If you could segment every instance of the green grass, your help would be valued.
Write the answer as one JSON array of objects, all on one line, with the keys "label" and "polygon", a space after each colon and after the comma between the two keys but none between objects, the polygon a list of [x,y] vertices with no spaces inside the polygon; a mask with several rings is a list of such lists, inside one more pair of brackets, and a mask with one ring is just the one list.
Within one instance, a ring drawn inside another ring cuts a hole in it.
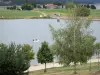
[{"label": "green grass", "polygon": [[42,14],[40,12],[34,11],[23,11],[11,10],[0,10],[0,17],[2,17],[2,16],[6,18],[27,18],[34,17],[38,17]]},{"label": "green grass", "polygon": [[[71,13],[71,11],[64,9],[41,9],[39,10],[48,14],[53,13],[59,13],[69,15],[67,14]],[[100,10],[91,10],[90,14],[91,12],[90,16],[93,17],[100,17]]]},{"label": "green grass", "polygon": [[[41,14],[42,16],[44,12],[45,14],[51,16],[55,14],[59,13],[63,16],[65,17],[66,16],[70,14],[71,12],[71,11],[64,9],[41,9],[28,11],[24,11],[12,10],[8,10],[4,9],[6,10],[0,10],[0,17],[1,19],[3,15],[4,18],[13,18],[11,19],[16,18],[32,18],[37,17],[38,19]],[[91,17],[100,18],[100,10],[91,10],[90,18]],[[4,7],[1,6],[0,8],[2,9]]]},{"label": "green grass", "polygon": [[91,15],[90,16],[96,17],[100,17],[100,10],[91,10]]},{"label": "green grass", "polygon": [[[47,73],[44,73],[43,70],[35,71],[29,73],[29,75],[73,75],[73,66],[69,66],[71,67],[63,67],[55,68],[47,69]],[[91,75],[95,72],[99,70],[100,70],[100,67],[96,64],[98,63],[92,63],[91,71],[89,71],[89,67],[90,69],[89,64],[78,65],[77,68],[77,73],[79,73],[75,75]]]}]

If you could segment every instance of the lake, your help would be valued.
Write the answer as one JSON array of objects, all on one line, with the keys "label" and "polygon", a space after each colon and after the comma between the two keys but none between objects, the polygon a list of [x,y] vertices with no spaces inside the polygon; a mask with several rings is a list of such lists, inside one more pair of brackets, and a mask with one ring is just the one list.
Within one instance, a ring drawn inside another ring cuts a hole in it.
[{"label": "lake", "polygon": [[[37,53],[39,46],[40,48],[41,42],[46,41],[50,43],[48,44],[52,44],[53,43],[52,36],[50,31],[49,24],[52,24],[55,28],[59,28],[60,26],[65,24],[63,20],[62,20],[59,22],[58,23],[56,19],[16,19],[12,20],[0,20],[0,43],[4,43],[8,44],[12,42],[14,42],[18,44],[31,44],[29,45],[33,46],[35,52]],[[100,30],[100,21],[93,21],[91,24],[91,28],[93,31],[93,33],[92,34],[97,37],[97,41],[100,41],[100,32],[99,34]],[[32,64],[37,64],[37,59],[35,59],[35,60],[30,63]],[[37,39],[40,41],[38,42],[33,42],[33,39]]]}]

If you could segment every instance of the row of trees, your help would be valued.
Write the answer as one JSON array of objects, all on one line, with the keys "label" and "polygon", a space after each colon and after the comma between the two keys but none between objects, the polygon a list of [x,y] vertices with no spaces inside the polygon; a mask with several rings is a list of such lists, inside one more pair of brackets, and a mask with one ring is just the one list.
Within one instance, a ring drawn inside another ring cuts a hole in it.
[{"label": "row of trees", "polygon": [[[12,43],[8,45],[1,43],[0,46],[0,75],[7,75],[5,74],[12,75],[24,75],[24,71],[27,71],[30,66],[30,60],[33,60],[34,58],[35,53],[34,52],[32,46],[31,46],[27,44],[22,45],[20,44],[18,45],[14,43]],[[52,62],[53,60],[53,56],[47,42],[45,41],[41,44],[41,48],[40,46],[37,56],[38,60],[38,62],[42,64],[45,63],[45,68],[44,72],[46,72],[46,63]]]},{"label": "row of trees", "polygon": [[82,5],[69,2],[67,2],[66,5],[66,9],[71,8],[69,9],[76,7],[85,7],[91,9],[96,9],[96,6],[94,5],[88,5],[90,4],[86,5]]},{"label": "row of trees", "polygon": [[86,7],[90,9],[96,9],[96,6],[94,5],[81,5],[81,7]]}]

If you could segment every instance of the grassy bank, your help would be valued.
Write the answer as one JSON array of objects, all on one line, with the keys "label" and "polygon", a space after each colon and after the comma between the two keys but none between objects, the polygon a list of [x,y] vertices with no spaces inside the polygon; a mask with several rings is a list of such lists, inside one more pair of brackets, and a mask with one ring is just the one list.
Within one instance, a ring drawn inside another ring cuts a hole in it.
[{"label": "grassy bank", "polygon": [[19,11],[15,10],[17,11],[13,10],[0,10],[0,18],[31,18],[38,17],[42,14],[40,12],[36,11]]},{"label": "grassy bank", "polygon": [[[15,19],[20,18],[40,18],[40,15],[45,15],[43,14],[50,16],[54,16],[54,14],[60,13],[62,17],[65,17],[70,14],[70,11],[69,10],[61,9],[40,9],[36,10],[37,9],[30,11],[25,11],[11,10],[0,10],[0,18],[10,19],[14,19],[15,17]],[[98,18],[100,19],[100,10],[91,10],[90,18],[91,17],[99,19]]]},{"label": "grassy bank", "polygon": [[[54,68],[48,69],[47,73],[44,73],[43,70],[31,72],[29,75],[74,75],[73,72],[73,66],[69,66],[71,67],[66,67]],[[77,74],[75,75],[93,75],[93,73],[99,70],[100,70],[100,66],[97,65],[97,63],[92,63],[91,71],[89,71],[90,66],[88,65],[90,64],[85,64],[77,66]]]}]

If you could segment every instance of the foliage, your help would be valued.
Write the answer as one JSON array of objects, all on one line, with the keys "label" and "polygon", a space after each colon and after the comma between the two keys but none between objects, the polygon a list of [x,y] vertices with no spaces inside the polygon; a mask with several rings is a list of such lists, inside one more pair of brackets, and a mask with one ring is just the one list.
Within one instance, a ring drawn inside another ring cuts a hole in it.
[{"label": "foliage", "polygon": [[57,30],[55,29],[50,25],[51,30],[54,41],[55,39],[56,51],[57,55],[59,58],[60,63],[64,65],[69,65],[72,61],[74,64],[74,71],[76,74],[76,63],[80,62],[81,63],[86,63],[89,58],[91,58],[92,54],[93,56],[94,48],[93,50],[94,45],[93,47],[95,40],[96,40],[94,36],[91,35],[88,29],[90,24],[90,21],[89,20],[85,18],[86,19],[82,18],[79,18],[75,16],[73,16],[71,20],[71,21],[65,23],[67,23],[65,27],[64,25],[64,27]]},{"label": "foliage", "polygon": [[96,9],[96,6],[95,5],[91,5],[91,9]]},{"label": "foliage", "polygon": [[43,7],[44,8],[46,9],[47,8],[44,4]]},{"label": "foliage", "polygon": [[90,8],[89,4],[85,7]]},{"label": "foliage", "polygon": [[60,2],[55,2],[52,4],[60,6],[64,4]]},{"label": "foliage", "polygon": [[95,45],[95,49],[100,49],[100,42],[97,42]]},{"label": "foliage", "polygon": [[18,6],[15,5],[7,7],[7,9],[12,10],[16,10],[18,8],[16,7]]},{"label": "foliage", "polygon": [[95,45],[95,52],[98,57],[98,66],[99,64],[99,60],[100,56],[99,58],[100,52],[100,42],[97,42]]},{"label": "foliage", "polygon": [[45,40],[41,45],[41,49],[40,47],[39,50],[37,54],[37,56],[38,62],[42,64],[45,63],[45,68],[44,72],[46,72],[46,63],[52,62],[53,60],[53,56],[51,52],[49,46],[48,48],[48,44]]},{"label": "foliage", "polygon": [[36,3],[32,3],[33,7],[36,8]]},{"label": "foliage", "polygon": [[21,6],[22,10],[32,10],[34,8],[32,4],[26,3]]},{"label": "foliage", "polygon": [[71,9],[75,7],[75,4],[70,2],[69,1],[66,5],[66,9]]},{"label": "foliage", "polygon": [[76,17],[77,16],[79,16],[86,17],[90,15],[90,10],[86,7],[78,7],[80,8],[75,8]]},{"label": "foliage", "polygon": [[34,59],[34,53],[31,46],[28,44],[24,44],[22,47],[22,49],[26,55],[27,57],[25,58],[29,61],[32,59]]},{"label": "foliage", "polygon": [[[24,71],[28,69],[30,65],[30,61],[32,58],[27,58],[30,56],[31,56],[31,55],[29,55],[27,54],[32,54],[32,55],[33,58],[34,57],[34,54],[31,53],[33,53],[31,49],[30,51],[30,48],[27,47],[27,51],[26,52],[26,47],[21,45],[17,45],[14,43],[12,43],[8,45],[4,44],[0,44],[0,56],[1,54],[0,59],[0,75],[7,75],[5,74],[10,75],[22,75]],[[29,53],[26,53],[27,52]]]}]

